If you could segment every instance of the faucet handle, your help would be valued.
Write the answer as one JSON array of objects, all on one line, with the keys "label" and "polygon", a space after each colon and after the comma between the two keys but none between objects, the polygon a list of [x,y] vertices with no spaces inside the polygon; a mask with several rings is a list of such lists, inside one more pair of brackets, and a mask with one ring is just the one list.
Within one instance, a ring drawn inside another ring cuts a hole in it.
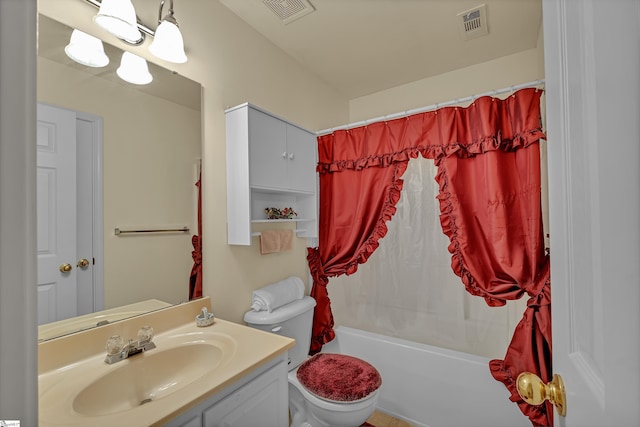
[{"label": "faucet handle", "polygon": [[145,343],[151,341],[154,335],[154,331],[152,327],[148,326],[144,326],[139,329],[137,337],[138,337],[138,343]]},{"label": "faucet handle", "polygon": [[114,355],[122,352],[124,348],[125,343],[123,338],[119,335],[112,335],[107,341],[105,347],[108,355]]}]

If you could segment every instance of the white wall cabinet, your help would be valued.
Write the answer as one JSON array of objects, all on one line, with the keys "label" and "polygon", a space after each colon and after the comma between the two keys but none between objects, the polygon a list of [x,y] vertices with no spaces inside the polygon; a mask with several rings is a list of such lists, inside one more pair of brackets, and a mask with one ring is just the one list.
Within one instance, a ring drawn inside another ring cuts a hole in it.
[{"label": "white wall cabinet", "polygon": [[[246,103],[226,110],[227,200],[228,244],[250,245],[252,236],[252,224],[273,221],[292,221],[296,223],[296,233],[298,237],[317,238],[317,146],[315,134],[290,123],[250,104]],[[299,215],[291,220],[267,220],[264,209],[270,207],[282,208],[291,207]]]},{"label": "white wall cabinet", "polygon": [[287,365],[287,352],[276,360],[250,373],[235,383],[168,423],[165,427],[248,427],[285,426],[289,425]]}]

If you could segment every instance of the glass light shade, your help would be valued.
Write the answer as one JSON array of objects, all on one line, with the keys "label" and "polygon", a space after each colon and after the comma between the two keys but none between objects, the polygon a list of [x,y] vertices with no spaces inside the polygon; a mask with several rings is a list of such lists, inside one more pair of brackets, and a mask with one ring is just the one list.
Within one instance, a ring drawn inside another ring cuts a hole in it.
[{"label": "glass light shade", "polygon": [[93,18],[94,22],[117,37],[126,41],[133,43],[139,42],[143,37],[137,26],[137,19],[135,9],[130,0],[102,0],[98,13]]},{"label": "glass light shade", "polygon": [[101,40],[95,37],[76,29],[74,29],[71,35],[69,44],[64,49],[68,57],[77,62],[83,65],[91,67],[105,67],[109,62],[109,57],[105,54],[103,45]]},{"label": "glass light shade", "polygon": [[185,63],[187,60],[184,50],[184,44],[182,35],[177,25],[164,19],[156,29],[153,41],[149,47],[149,51],[155,56],[166,61],[176,63]]},{"label": "glass light shade", "polygon": [[153,80],[153,76],[148,72],[148,65],[145,59],[129,52],[125,51],[122,56],[120,65],[116,71],[117,75],[124,80],[130,83],[140,85],[144,85],[149,83]]}]

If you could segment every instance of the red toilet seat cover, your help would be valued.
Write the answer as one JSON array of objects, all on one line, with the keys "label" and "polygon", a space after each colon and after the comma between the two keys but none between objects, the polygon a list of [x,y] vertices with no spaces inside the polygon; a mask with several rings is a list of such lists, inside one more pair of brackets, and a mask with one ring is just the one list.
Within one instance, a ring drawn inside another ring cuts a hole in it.
[{"label": "red toilet seat cover", "polygon": [[330,353],[318,353],[300,365],[297,371],[297,377],[301,384],[311,393],[321,398],[334,401],[347,402],[357,401],[366,397],[380,387],[382,381],[379,372],[367,362],[352,356]]}]

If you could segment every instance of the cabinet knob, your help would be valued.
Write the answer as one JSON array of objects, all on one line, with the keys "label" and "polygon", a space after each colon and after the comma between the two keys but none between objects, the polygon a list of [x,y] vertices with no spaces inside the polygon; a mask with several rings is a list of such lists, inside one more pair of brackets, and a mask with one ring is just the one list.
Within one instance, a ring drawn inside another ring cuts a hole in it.
[{"label": "cabinet knob", "polygon": [[283,152],[282,154],[282,158],[285,159],[287,158],[287,152]]},{"label": "cabinet knob", "polygon": [[290,153],[288,157],[291,161],[292,160],[295,158],[295,155],[292,153]]}]

